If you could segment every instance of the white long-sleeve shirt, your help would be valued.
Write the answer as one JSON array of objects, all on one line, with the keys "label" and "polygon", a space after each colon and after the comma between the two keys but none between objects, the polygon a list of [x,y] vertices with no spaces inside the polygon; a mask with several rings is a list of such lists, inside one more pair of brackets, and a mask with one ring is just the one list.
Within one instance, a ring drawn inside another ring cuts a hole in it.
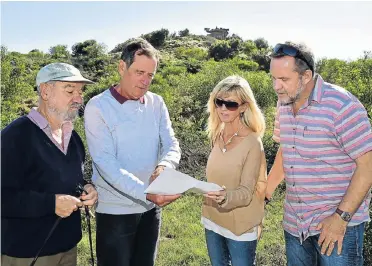
[{"label": "white long-sleeve shirt", "polygon": [[167,108],[161,96],[150,92],[145,93],[144,101],[126,100],[123,104],[114,98],[112,93],[109,89],[92,98],[87,104],[85,110],[85,129],[88,146],[93,162],[93,173],[92,180],[96,186],[99,196],[98,203],[96,211],[100,213],[119,214],[141,213],[153,208],[154,204],[146,200],[146,195],[144,191],[148,186],[150,177],[157,165],[163,165],[167,167],[175,168],[178,164],[181,156],[179,145],[172,128]]}]

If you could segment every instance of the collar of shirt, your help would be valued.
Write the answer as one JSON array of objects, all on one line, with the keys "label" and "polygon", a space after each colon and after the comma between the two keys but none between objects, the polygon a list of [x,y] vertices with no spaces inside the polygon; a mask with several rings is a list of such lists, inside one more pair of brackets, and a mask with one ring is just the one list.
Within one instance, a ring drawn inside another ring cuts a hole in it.
[{"label": "collar of shirt", "polygon": [[[114,85],[110,87],[110,91],[112,96],[121,104],[122,104],[128,100],[129,100],[129,99],[121,95],[115,88],[117,85]],[[144,104],[144,100],[145,101],[143,96],[139,98],[139,102],[142,104]]]},{"label": "collar of shirt", "polygon": [[314,102],[320,103],[321,101],[322,96],[324,93],[324,88],[323,83],[324,85],[324,81],[322,78],[319,74],[316,74],[315,77],[315,86],[311,93],[309,97],[309,103],[310,105],[311,101],[316,101]]},{"label": "collar of shirt", "polygon": [[62,129],[62,138],[63,148],[59,145],[57,140],[53,137],[52,130],[50,125],[46,118],[40,114],[37,110],[37,108],[32,108],[30,112],[27,117],[33,122],[42,130],[43,130],[56,146],[62,150],[65,154],[67,152],[67,148],[72,134],[73,128],[73,124],[71,121],[67,121],[63,122],[61,127]]},{"label": "collar of shirt", "polygon": [[[322,78],[319,74],[316,74],[314,78],[315,80],[315,85],[309,96],[307,102],[306,100],[300,108],[300,110],[301,110],[308,107],[309,106],[314,102],[319,103],[321,102],[321,99],[324,92],[324,85],[323,87],[324,82]],[[293,107],[289,105],[286,107],[288,108],[292,111]]]}]

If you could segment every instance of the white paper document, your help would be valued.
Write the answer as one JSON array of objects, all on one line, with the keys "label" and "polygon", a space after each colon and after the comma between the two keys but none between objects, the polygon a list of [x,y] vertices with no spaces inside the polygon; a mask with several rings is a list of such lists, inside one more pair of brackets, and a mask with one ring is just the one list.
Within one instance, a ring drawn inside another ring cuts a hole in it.
[{"label": "white paper document", "polygon": [[202,194],[212,191],[217,191],[222,190],[222,187],[214,183],[210,183],[198,180],[190,176],[170,168],[165,168],[160,174],[149,186],[145,191],[145,193],[157,194],[164,195],[169,195],[180,194],[189,191]]}]

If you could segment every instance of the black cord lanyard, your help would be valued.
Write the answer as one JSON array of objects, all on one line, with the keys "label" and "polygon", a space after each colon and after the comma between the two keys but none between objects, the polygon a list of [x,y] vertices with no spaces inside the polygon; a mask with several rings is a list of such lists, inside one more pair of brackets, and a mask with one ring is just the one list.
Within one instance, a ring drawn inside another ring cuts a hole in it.
[{"label": "black cord lanyard", "polygon": [[91,265],[94,266],[94,260],[93,249],[92,242],[91,227],[90,216],[91,218],[88,206],[85,206],[86,217],[88,228],[88,234],[90,247],[91,259]]},{"label": "black cord lanyard", "polygon": [[[85,205],[85,210],[87,223],[88,227],[88,232],[90,248],[91,258],[91,265],[94,266],[94,259],[92,241],[91,229],[90,216],[89,207]],[[34,266],[39,256],[45,245],[58,225],[62,218],[58,217],[48,234],[41,247],[34,258],[30,265],[30,266]],[[78,184],[77,187],[77,192],[81,195],[84,191],[87,195],[89,193],[83,188],[82,184]]]},{"label": "black cord lanyard", "polygon": [[37,253],[30,265],[30,266],[34,266],[42,250],[52,234],[62,218],[60,217],[58,217],[53,226],[49,232],[43,244]]},{"label": "black cord lanyard", "polygon": [[[91,265],[94,266],[94,260],[93,249],[92,242],[91,229],[90,214],[89,207],[85,205],[85,209],[86,217],[88,228],[88,234],[90,247],[91,259]],[[77,191],[80,195],[81,194],[84,192],[85,194],[89,194],[88,193],[81,184],[78,184],[77,187]]]}]

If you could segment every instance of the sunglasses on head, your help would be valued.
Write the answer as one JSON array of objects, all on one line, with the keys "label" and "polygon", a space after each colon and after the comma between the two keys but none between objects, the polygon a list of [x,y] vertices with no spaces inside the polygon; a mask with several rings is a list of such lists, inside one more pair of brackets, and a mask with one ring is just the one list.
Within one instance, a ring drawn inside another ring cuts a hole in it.
[{"label": "sunglasses on head", "polygon": [[283,56],[286,55],[301,59],[302,60],[305,62],[312,72],[313,73],[314,73],[314,69],[313,68],[309,62],[300,51],[296,48],[292,46],[285,44],[277,44],[274,48],[271,56],[275,57],[279,56]]},{"label": "sunglasses on head", "polygon": [[239,107],[240,106],[239,103],[232,101],[225,101],[221,99],[216,98],[215,101],[215,103],[216,107],[221,108],[222,108],[223,104],[225,106],[227,110],[232,111],[236,111]]}]

